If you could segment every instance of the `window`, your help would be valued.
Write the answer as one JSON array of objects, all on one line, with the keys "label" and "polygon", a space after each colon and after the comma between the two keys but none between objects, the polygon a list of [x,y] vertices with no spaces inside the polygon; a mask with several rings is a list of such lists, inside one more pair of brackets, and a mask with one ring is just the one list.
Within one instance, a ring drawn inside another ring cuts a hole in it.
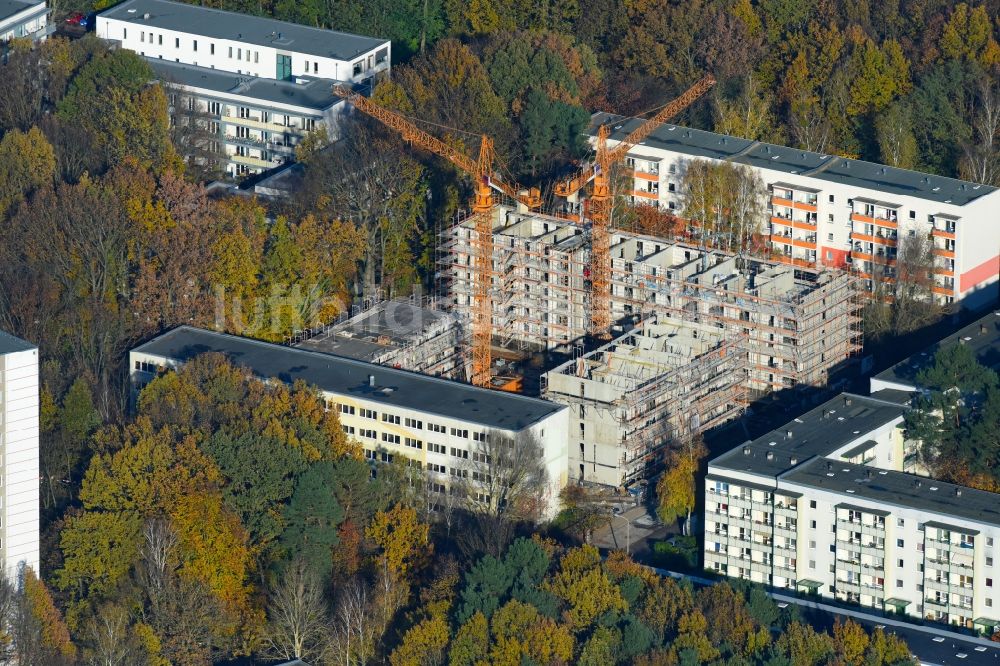
[{"label": "window", "polygon": [[472,437],[474,441],[479,442],[483,442],[487,441],[486,433],[473,433]]},{"label": "window", "polygon": [[377,417],[375,411],[369,409],[361,408],[360,413],[360,417],[375,420]]},{"label": "window", "polygon": [[992,578],[986,578],[986,585],[987,587],[991,587],[993,586],[993,582]]},{"label": "window", "polygon": [[816,564],[815,560],[809,560],[809,567],[810,569],[814,569],[816,568]]},{"label": "window", "polygon": [[469,452],[464,450],[458,449],[452,446],[450,450],[452,456],[465,459],[469,459]]},{"label": "window", "polygon": [[388,433],[382,433],[382,441],[389,443],[396,444],[400,444],[400,439],[399,435]]},{"label": "window", "polygon": [[835,203],[835,196],[831,194],[831,195],[828,196],[828,199],[829,203]]},{"label": "window", "polygon": [[986,557],[986,566],[990,566],[991,568],[993,565],[993,558],[991,557]]},{"label": "window", "polygon": [[360,436],[365,438],[372,439],[376,439],[376,434],[374,430],[370,429],[360,429]]},{"label": "window", "polygon": [[197,52],[198,50],[198,44],[197,40],[193,40],[193,51]]},{"label": "window", "polygon": [[228,48],[228,57],[231,59],[233,56],[233,50],[231,46],[229,47]]},{"label": "window", "polygon": [[810,508],[813,509],[817,508],[817,504],[815,500],[810,500]]},{"label": "window", "polygon": [[816,542],[815,540],[811,540],[810,539],[809,544],[810,549],[815,549],[816,547]]},{"label": "window", "polygon": [[254,51],[254,62],[255,64],[259,64],[259,51]]},{"label": "window", "polygon": [[440,425],[428,422],[427,426],[430,431],[437,433],[443,434],[446,432],[446,428]]},{"label": "window", "polygon": [[836,547],[834,544],[830,544],[829,549],[829,550],[831,553],[835,553],[836,551]]},{"label": "window", "polygon": [[994,543],[993,537],[986,537],[986,546],[991,547],[995,544]]},{"label": "window", "polygon": [[898,567],[902,568],[904,565],[904,561],[903,559],[899,559],[897,562]]},{"label": "window", "polygon": [[834,240],[834,236],[833,233],[828,233],[828,241],[832,241],[831,242]]},{"label": "window", "polygon": [[400,416],[386,413],[382,413],[382,418],[380,419],[384,422],[399,425],[401,421]]},{"label": "window", "polygon": [[437,473],[444,474],[448,471],[445,466],[434,463],[428,463],[428,470]]},{"label": "window", "polygon": [[158,36],[157,44],[160,45],[164,44],[163,43],[163,38],[162,34]]},{"label": "window", "polygon": [[242,60],[242,48],[238,48],[237,51],[237,60]]},{"label": "window", "polygon": [[346,425],[342,425],[342,429],[344,433],[350,435],[354,435],[355,433],[355,427]]},{"label": "window", "polygon": [[810,522],[810,528],[815,529],[816,529],[816,522],[817,521],[813,520],[811,521]]},{"label": "window", "polygon": [[986,601],[986,606],[988,607],[992,607],[993,605],[993,599],[991,598],[987,598]]},{"label": "window", "polygon": [[442,445],[433,443],[428,443],[427,447],[430,452],[434,453],[443,454],[447,453],[446,447]]},{"label": "window", "polygon": [[357,76],[361,75],[362,71],[363,61],[358,61],[353,64],[352,70],[353,72],[353,76]]},{"label": "window", "polygon": [[140,33],[140,41],[143,43],[145,43],[145,33],[144,31]]},{"label": "window", "polygon": [[355,407],[353,406],[343,404],[339,404],[339,411],[344,414],[351,415],[355,415]]},{"label": "window", "polygon": [[216,44],[212,43],[210,45],[210,54],[213,55],[215,54],[215,45]]},{"label": "window", "polygon": [[406,437],[404,441],[405,446],[418,449],[423,449],[423,445],[422,441],[412,438]]},{"label": "window", "polygon": [[912,221],[912,219],[916,219],[916,211],[912,210],[911,210],[909,212],[909,217]]},{"label": "window", "polygon": [[897,547],[902,548],[904,547],[904,540],[902,539],[897,539]]},{"label": "window", "polygon": [[897,579],[896,582],[896,587],[898,588],[902,588],[903,586],[903,582],[901,579]]},{"label": "window", "polygon": [[467,429],[463,429],[451,428],[450,431],[452,436],[460,437],[468,439],[469,435]]},{"label": "window", "polygon": [[313,65],[313,72],[314,74],[318,74],[318,62],[314,62]]},{"label": "window", "polygon": [[422,421],[421,421],[407,417],[405,419],[405,423],[406,427],[417,429],[422,429],[423,427]]},{"label": "window", "polygon": [[903,518],[897,518],[897,526],[899,527],[903,527],[905,526],[905,522]]},{"label": "window", "polygon": [[214,115],[221,115],[221,103],[212,101],[208,105],[209,112]]},{"label": "window", "polygon": [[123,28],[123,40],[127,39],[127,29]]}]

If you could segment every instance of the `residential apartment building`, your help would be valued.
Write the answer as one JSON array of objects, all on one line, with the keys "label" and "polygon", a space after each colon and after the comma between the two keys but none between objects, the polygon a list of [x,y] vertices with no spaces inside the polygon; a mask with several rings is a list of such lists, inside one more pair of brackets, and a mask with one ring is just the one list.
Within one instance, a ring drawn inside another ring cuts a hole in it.
[{"label": "residential apartment building", "polygon": [[[907,239],[927,239],[933,256],[934,292],[942,303],[961,302],[965,307],[980,308],[995,300],[1000,269],[1000,237],[995,228],[996,210],[1000,202],[1000,193],[996,187],[672,125],[663,125],[630,151],[627,160],[633,179],[632,201],[661,207],[683,216],[682,179],[692,159],[745,165],[759,175],[766,189],[767,214],[760,227],[774,257],[795,266],[851,268],[871,291],[879,281],[896,280],[898,252]],[[612,125],[609,145],[613,147],[641,122],[601,113],[594,115],[591,132],[603,123]]]},{"label": "residential apartment building", "polygon": [[234,177],[258,173],[293,160],[295,145],[310,131],[325,128],[331,139],[336,137],[336,117],[346,106],[331,91],[338,82],[370,89],[377,74],[390,70],[391,43],[387,40],[343,33],[167,0],[126,0],[97,16],[96,35],[146,57],[160,82],[171,89],[171,117],[173,123],[195,123],[200,134],[198,151],[190,147],[189,154],[213,154],[225,159],[225,171]]},{"label": "residential apartment building", "polygon": [[569,433],[574,442],[569,451],[570,476],[578,481],[613,486],[629,486],[643,479],[653,478],[662,468],[666,448],[687,442],[695,435],[740,416],[746,403],[746,381],[748,358],[745,336],[734,336],[714,325],[652,317],[610,343],[556,367],[542,376],[542,396],[569,407]]},{"label": "residential apartment building", "polygon": [[556,403],[487,389],[347,358],[182,326],[131,350],[129,357],[130,376],[134,389],[140,389],[162,370],[174,369],[198,355],[209,352],[219,352],[262,379],[276,378],[289,383],[302,380],[318,389],[331,409],[337,409],[344,431],[364,448],[365,456],[371,461],[387,461],[401,455],[436,476],[441,494],[448,492],[453,477],[469,478],[469,462],[480,450],[479,443],[493,431],[507,437],[532,436],[540,443],[549,480],[544,496],[539,498],[549,519],[558,511],[558,493],[567,483],[567,408]]},{"label": "residential apartment building", "polygon": [[14,578],[22,565],[29,566],[38,574],[40,556],[39,533],[39,360],[37,347],[25,341],[0,331],[0,471],[0,559],[9,578]]},{"label": "residential apartment building", "polygon": [[907,457],[901,426],[907,407],[898,401],[844,394],[813,409],[776,430],[727,452],[709,463],[705,489],[704,566],[719,573],[889,611],[993,633],[1000,624],[1000,496],[903,472]]},{"label": "residential apartment building", "polygon": [[295,148],[306,134],[319,128],[334,132],[336,117],[343,108],[343,101],[332,93],[332,81],[310,77],[300,77],[293,81],[263,79],[160,60],[151,60],[150,64],[159,81],[168,89],[171,123],[195,128],[181,141],[187,142],[186,153],[205,156],[199,159],[219,159],[229,176],[238,177],[258,173],[295,160]]},{"label": "residential apartment building", "polygon": [[[613,229],[611,233],[611,314],[614,322],[655,314],[664,325],[670,320],[705,323],[726,330],[731,340],[746,336],[749,359],[748,389],[761,392],[826,383],[828,372],[860,350],[858,279],[842,271],[798,269],[767,260],[741,258],[737,255]],[[494,336],[501,345],[537,349],[569,349],[586,334],[588,322],[590,248],[588,227],[565,219],[498,206],[493,231],[492,291]],[[467,311],[474,298],[476,252],[472,243],[474,224],[464,219],[443,233],[438,287],[456,310]]]},{"label": "residential apartment building", "polygon": [[51,32],[48,20],[48,9],[46,0],[0,0],[0,42],[6,42],[18,38],[29,38],[37,41],[45,39]]}]

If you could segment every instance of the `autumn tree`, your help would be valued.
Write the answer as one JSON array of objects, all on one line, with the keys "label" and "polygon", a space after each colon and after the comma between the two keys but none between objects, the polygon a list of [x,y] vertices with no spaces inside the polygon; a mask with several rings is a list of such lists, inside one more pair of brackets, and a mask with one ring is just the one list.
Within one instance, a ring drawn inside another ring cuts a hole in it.
[{"label": "autumn tree", "polygon": [[297,559],[286,570],[269,596],[267,641],[274,658],[288,660],[299,659],[313,661],[322,656],[328,622],[325,602],[320,581],[303,559]]},{"label": "autumn tree", "polygon": [[700,462],[709,453],[699,437],[678,449],[672,449],[667,455],[666,467],[656,486],[658,502],[657,515],[664,523],[672,523],[683,517],[683,526],[686,534],[691,513],[695,507],[697,491],[696,476]]},{"label": "autumn tree", "polygon": [[462,466],[467,477],[467,484],[455,484],[465,496],[467,510],[472,516],[473,528],[463,534],[464,543],[470,550],[498,555],[503,552],[513,536],[514,527],[521,521],[534,521],[540,518],[545,494],[548,490],[548,475],[545,465],[545,453],[536,436],[528,431],[511,436],[501,431],[492,430],[486,433],[474,446],[469,458]]}]

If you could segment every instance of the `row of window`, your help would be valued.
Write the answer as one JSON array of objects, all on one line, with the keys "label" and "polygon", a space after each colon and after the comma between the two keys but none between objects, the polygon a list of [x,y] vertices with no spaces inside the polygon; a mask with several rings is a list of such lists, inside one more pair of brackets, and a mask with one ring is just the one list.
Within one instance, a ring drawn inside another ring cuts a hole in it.
[{"label": "row of window", "polygon": [[[236,47],[228,46],[228,58],[240,61],[251,62],[251,53],[253,58],[252,63],[259,64],[259,51],[252,51],[248,48]],[[155,33],[151,32],[140,31],[140,42],[160,46],[164,45],[163,34],[156,35]],[[192,52],[198,52],[199,48],[198,39],[192,40]],[[209,55],[215,55],[216,51],[216,47],[214,43],[209,43]],[[175,37],[174,49],[181,49],[181,38]],[[127,40],[127,28],[123,28],[123,40]]]}]

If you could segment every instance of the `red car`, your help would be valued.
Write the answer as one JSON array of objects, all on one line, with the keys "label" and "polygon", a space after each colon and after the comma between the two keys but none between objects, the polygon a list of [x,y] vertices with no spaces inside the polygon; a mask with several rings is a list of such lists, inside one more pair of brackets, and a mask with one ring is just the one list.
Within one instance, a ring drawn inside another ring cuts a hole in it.
[{"label": "red car", "polygon": [[76,12],[65,19],[65,22],[70,25],[80,25],[85,18],[85,14],[78,12]]}]

